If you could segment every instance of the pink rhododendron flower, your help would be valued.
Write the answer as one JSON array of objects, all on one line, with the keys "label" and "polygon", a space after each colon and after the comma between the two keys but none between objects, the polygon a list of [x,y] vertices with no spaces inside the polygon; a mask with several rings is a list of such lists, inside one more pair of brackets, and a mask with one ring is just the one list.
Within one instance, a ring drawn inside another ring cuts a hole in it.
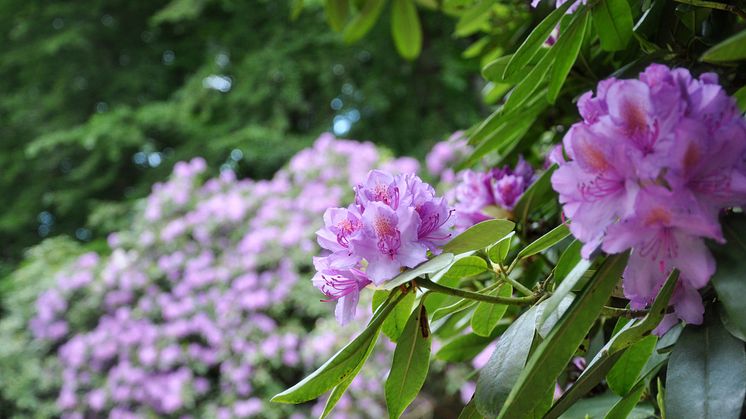
[{"label": "pink rhododendron flower", "polygon": [[459,173],[457,177],[457,185],[450,194],[450,198],[456,209],[456,226],[458,230],[463,230],[479,222],[495,217],[496,213],[504,212],[507,217],[523,193],[535,179],[534,169],[521,157],[513,170],[507,166],[486,172],[481,172],[466,170]]},{"label": "pink rhododendron flower", "polygon": [[[670,69],[664,65],[652,64],[635,80],[608,79],[599,83],[596,96],[589,92],[581,96],[577,106],[584,121],[574,124],[563,139],[567,162],[557,149],[553,150],[552,161],[560,165],[552,177],[552,185],[559,194],[564,214],[571,220],[570,229],[575,237],[584,243],[582,255],[587,258],[599,247],[609,254],[633,249],[624,274],[624,291],[633,308],[642,309],[653,301],[668,274],[677,267],[682,273],[672,299],[675,317],[696,324],[701,324],[704,308],[697,290],[705,286],[715,271],[715,261],[705,245],[704,238],[723,242],[718,216],[724,208],[746,204],[746,122],[733,101],[718,84],[715,74],[705,73],[697,80],[685,69]],[[657,332],[663,332],[674,323],[670,315]]]},{"label": "pink rhododendron flower", "polygon": [[428,250],[433,254],[439,253],[440,247],[450,239],[453,222],[452,212],[444,198],[436,196],[434,189],[412,174],[393,175],[379,170],[372,170],[364,182],[355,187],[355,203],[346,208],[329,208],[324,215],[325,226],[317,232],[317,239],[320,246],[330,252],[327,256],[313,259],[317,272],[313,280],[314,285],[328,297],[328,301],[337,300],[336,318],[344,324],[354,317],[360,290],[371,283],[379,285],[399,274],[404,266],[411,268],[427,260]]}]

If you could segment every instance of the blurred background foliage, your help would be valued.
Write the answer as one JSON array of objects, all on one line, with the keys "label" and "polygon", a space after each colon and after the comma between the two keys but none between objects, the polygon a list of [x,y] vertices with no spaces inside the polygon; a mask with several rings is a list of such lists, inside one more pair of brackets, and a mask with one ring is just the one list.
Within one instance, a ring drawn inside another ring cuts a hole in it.
[{"label": "blurred background foliage", "polygon": [[398,154],[422,156],[429,145],[455,129],[475,123],[480,117],[478,62],[460,57],[465,45],[451,38],[455,22],[443,13],[421,13],[424,36],[421,57],[410,63],[397,56],[386,25],[379,25],[361,41],[350,46],[328,28],[322,2],[306,2],[304,11],[294,10],[298,2],[273,1],[187,0],[141,2],[92,0],[56,3],[0,1],[0,33],[3,43],[0,65],[0,195],[6,197],[0,216],[0,276],[5,276],[18,262],[24,249],[46,237],[65,233],[95,247],[107,233],[124,228],[131,222],[129,209],[134,199],[145,196],[154,182],[164,178],[175,162],[199,155],[205,157],[211,168],[230,167],[240,175],[266,179],[293,154],[325,131],[384,144]]}]

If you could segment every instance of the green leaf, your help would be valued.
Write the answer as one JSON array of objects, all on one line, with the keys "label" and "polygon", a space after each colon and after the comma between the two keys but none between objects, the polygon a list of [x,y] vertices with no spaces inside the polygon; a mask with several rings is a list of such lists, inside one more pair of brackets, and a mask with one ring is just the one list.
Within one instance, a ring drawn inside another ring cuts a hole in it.
[{"label": "green leaf", "polygon": [[385,385],[385,395],[389,417],[398,418],[405,409],[416,397],[425,381],[429,368],[431,344],[431,336],[427,322],[427,315],[425,306],[421,305],[412,312],[395,350],[391,369]]},{"label": "green leaf", "polygon": [[448,315],[456,313],[464,310],[476,305],[476,301],[462,298],[458,301],[450,305],[436,309],[433,313],[432,317],[432,321],[434,322]]},{"label": "green leaf", "polygon": [[581,259],[581,251],[583,243],[577,240],[573,240],[560,257],[554,269],[554,281],[557,283],[561,283],[577,264]]},{"label": "green leaf", "polygon": [[[636,387],[627,395],[614,404],[605,417],[605,419],[627,419],[632,411],[640,400],[645,388],[646,387],[641,385]],[[647,419],[648,416],[644,417]]]},{"label": "green leaf", "polygon": [[657,336],[650,335],[629,347],[615,364],[606,377],[610,389],[621,396],[628,395],[636,383],[639,375],[656,346],[657,340]]},{"label": "green leaf", "polygon": [[473,396],[472,398],[463,409],[457,419],[484,419],[484,417],[480,414],[476,408],[476,406]]},{"label": "green leaf", "polygon": [[332,29],[337,32],[341,31],[347,21],[349,13],[349,4],[348,0],[325,0],[325,10],[327,21]]},{"label": "green leaf", "polygon": [[546,301],[546,307],[542,314],[540,321],[542,324],[549,316],[571,292],[582,277],[585,272],[589,269],[592,263],[591,261],[584,259],[580,259],[576,265],[559,285],[554,292]]},{"label": "green leaf", "polygon": [[[507,305],[501,304],[497,304],[486,302],[479,302],[471,319],[471,328],[475,334],[486,337],[490,336],[507,309]],[[496,290],[488,294],[503,297],[508,297],[512,296],[512,286],[506,283],[502,285]]]},{"label": "green leaf", "polygon": [[455,338],[442,347],[435,355],[436,358],[450,362],[460,362],[467,361],[472,359],[486,348],[492,341],[492,337],[484,337],[469,333],[471,334],[462,335]]},{"label": "green leaf", "polygon": [[746,86],[745,86],[743,87],[742,87],[732,95],[737,104],[741,112],[746,112]]},{"label": "green leaf", "polygon": [[672,352],[669,360],[666,377],[666,395],[665,399],[666,417],[679,419],[698,418],[726,419],[739,417],[746,392],[746,356],[743,343],[730,335],[715,316],[710,315],[704,326],[687,325]]},{"label": "green leaf", "polygon": [[427,261],[426,261],[414,268],[403,272],[384,284],[382,288],[386,290],[390,290],[411,281],[420,276],[427,274],[433,274],[449,267],[454,262],[454,255],[445,250],[444,252]]},{"label": "green leaf", "polygon": [[556,56],[557,52],[554,48],[550,48],[544,54],[535,67],[530,70],[520,83],[517,84],[510,94],[504,106],[504,111],[509,112],[512,110],[520,108],[533,94],[542,84],[551,68]]},{"label": "green leaf", "polygon": [[718,264],[717,269],[712,279],[713,285],[727,315],[728,328],[733,329],[742,336],[746,335],[746,293],[746,266],[743,262],[743,257],[746,253],[746,217],[732,217],[723,221],[723,229],[727,244],[713,248]]},{"label": "green leaf", "polygon": [[566,237],[570,235],[570,231],[567,225],[561,224],[550,231],[521,250],[516,257],[518,259],[522,259],[539,253],[553,246],[561,241]]},{"label": "green leaf", "polygon": [[540,392],[552,385],[568,363],[599,315],[604,304],[608,299],[619,280],[629,257],[629,252],[609,256],[593,278],[547,337],[536,349],[519,376],[499,414],[500,418],[518,417],[521,413],[534,409],[539,401]]},{"label": "green leaf", "polygon": [[542,338],[546,338],[550,334],[553,327],[557,324],[574,300],[575,296],[571,293],[564,296],[564,298],[556,305],[552,304],[550,305],[549,299],[543,301],[537,305],[536,322],[536,328],[537,332]]},{"label": "green leaf", "polygon": [[416,294],[413,290],[404,295],[404,298],[399,301],[399,302],[391,313],[382,324],[382,331],[392,342],[396,342],[399,337],[404,330],[411,313],[416,298]]},{"label": "green leaf", "polygon": [[455,34],[458,37],[462,37],[467,36],[481,29],[490,17],[490,11],[496,0],[481,0],[462,14],[456,25]]},{"label": "green leaf", "polygon": [[[601,418],[622,399],[610,392],[590,398],[581,400],[573,406],[561,417],[562,419]],[[650,405],[646,403],[635,406],[626,419],[648,419],[655,416],[655,409]]]},{"label": "green leaf", "polygon": [[513,222],[506,220],[498,220],[494,219],[481,222],[471,227],[459,235],[455,237],[443,247],[443,251],[458,254],[484,249],[500,240],[512,231],[515,225]]},{"label": "green leaf", "polygon": [[343,33],[343,38],[346,43],[354,43],[363,37],[374,26],[387,0],[366,0],[364,5],[361,11],[353,17],[351,21],[345,26]]},{"label": "green leaf", "polygon": [[511,232],[502,239],[489,248],[487,252],[488,256],[493,263],[502,264],[506,261],[507,256],[510,250],[512,244],[512,240],[515,235],[515,232]]},{"label": "green leaf", "polygon": [[292,387],[274,396],[270,402],[299,404],[314,399],[341,383],[359,370],[360,365],[366,360],[371,346],[376,342],[383,322],[403,296],[383,306],[376,312],[366,328],[351,342],[339,351],[319,368]]},{"label": "green leaf", "polygon": [[557,48],[557,58],[554,63],[548,88],[547,98],[550,103],[554,103],[559,95],[561,89],[570,71],[576,60],[583,42],[584,36],[590,20],[589,14],[583,7],[583,10],[577,10],[574,14],[573,19],[566,31],[559,39],[557,43],[551,48]]},{"label": "green leaf", "polygon": [[513,211],[518,220],[524,225],[530,213],[553,196],[553,191],[551,185],[551,175],[558,166],[555,164],[545,171],[521,196],[515,206]]},{"label": "green leaf", "polygon": [[422,31],[420,22],[416,7],[412,0],[393,0],[391,22],[392,34],[397,50],[402,57],[409,60],[413,60],[420,54],[422,43]]},{"label": "green leaf", "polygon": [[499,153],[504,150],[509,148],[522,138],[534,123],[539,108],[535,107],[527,109],[525,113],[505,115],[501,118],[501,123],[492,131],[485,135],[484,141],[478,145],[468,158],[460,165],[466,167],[475,164],[480,159],[489,153],[495,151]]},{"label": "green leaf", "polygon": [[625,49],[632,36],[633,26],[633,17],[627,0],[602,0],[591,8],[594,29],[595,27],[597,31],[600,39],[602,49],[608,51],[619,51]]},{"label": "green leaf", "polygon": [[329,415],[349,386],[357,375],[375,347],[376,340],[371,340],[371,342],[364,357],[352,373],[332,390],[326,403],[320,419],[323,419]]},{"label": "green leaf", "polygon": [[499,412],[525,365],[535,335],[534,330],[536,310],[533,306],[512,323],[497,342],[495,349],[487,363],[480,372],[474,399],[477,409],[483,416],[493,417]]},{"label": "green leaf", "polygon": [[375,290],[372,299],[372,311],[375,312],[389,297],[390,292],[385,290]]},{"label": "green leaf", "polygon": [[744,30],[730,37],[709,49],[702,55],[701,60],[703,61],[715,63],[741,60],[746,58],[746,30]]},{"label": "green leaf", "polygon": [[[446,286],[456,287],[462,279],[468,277],[475,276],[490,270],[484,259],[476,256],[467,256],[461,255],[455,258],[455,262],[446,271],[445,269],[431,278],[432,281]],[[425,301],[425,305],[428,310],[434,313],[437,309],[441,308],[446,301],[455,301],[455,297],[440,293],[432,293]]]},{"label": "green leaf", "polygon": [[503,77],[507,78],[524,68],[541,49],[544,43],[548,38],[553,30],[565,14],[571,5],[566,2],[551,13],[538,25],[534,29],[513,55],[505,69]]},{"label": "green leaf", "polygon": [[[498,58],[486,64],[482,69],[482,76],[487,80],[498,83],[503,83],[511,85],[518,83],[525,76],[525,72],[518,72],[509,77],[504,77],[505,71],[506,68],[513,55],[509,54]],[[525,66],[532,69],[535,66],[530,63]]]}]

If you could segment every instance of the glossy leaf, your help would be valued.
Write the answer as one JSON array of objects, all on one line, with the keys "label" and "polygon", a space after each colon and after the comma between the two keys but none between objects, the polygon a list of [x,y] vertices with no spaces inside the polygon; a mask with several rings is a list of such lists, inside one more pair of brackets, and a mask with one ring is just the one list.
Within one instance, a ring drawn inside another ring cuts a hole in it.
[{"label": "glossy leaf", "polygon": [[556,44],[552,48],[557,48],[557,57],[553,65],[547,93],[547,98],[550,103],[555,102],[568,75],[576,60],[583,42],[584,36],[590,20],[589,14],[585,8],[575,11],[573,19],[566,31],[561,36]]},{"label": "glossy leaf", "polygon": [[503,77],[507,78],[524,68],[541,49],[544,43],[570,7],[573,3],[568,1],[552,12],[538,25],[534,29],[513,55],[505,69]]},{"label": "glossy leaf", "polygon": [[[474,333],[481,336],[490,336],[507,309],[507,305],[501,304],[497,304],[486,302],[479,302],[471,319],[471,327]],[[496,290],[489,294],[503,297],[510,297],[512,294],[512,286],[506,283],[502,285]]]},{"label": "glossy leaf", "polygon": [[426,261],[414,268],[403,272],[384,284],[382,288],[386,290],[390,290],[411,281],[420,276],[427,274],[433,274],[449,267],[454,262],[454,254],[445,252],[427,261]]},{"label": "glossy leaf", "polygon": [[385,395],[389,417],[398,418],[405,409],[416,397],[425,381],[429,368],[431,344],[432,339],[427,322],[427,315],[425,307],[421,305],[413,311],[400,338],[394,353],[391,369],[385,385]]},{"label": "glossy leaf", "polygon": [[573,240],[570,244],[564,251],[560,257],[553,271],[554,275],[554,279],[556,283],[562,282],[566,277],[575,267],[581,259],[581,251],[583,243],[577,240]]},{"label": "glossy leaf", "polygon": [[347,21],[349,14],[349,0],[325,0],[325,14],[330,27],[337,32],[341,31]]},{"label": "glossy leaf", "polygon": [[[432,281],[447,286],[456,287],[463,278],[470,277],[486,272],[490,269],[484,259],[476,256],[463,255],[455,257],[455,262],[446,270],[445,269],[431,278]],[[434,293],[425,300],[425,305],[428,310],[434,313],[437,309],[441,308],[446,301],[454,301],[455,297],[440,293]]]},{"label": "glossy leaf", "polygon": [[477,411],[475,403],[474,398],[472,398],[463,409],[457,419],[481,419],[485,418]]},{"label": "glossy leaf", "polygon": [[465,334],[457,337],[446,344],[435,354],[436,358],[451,362],[461,362],[471,360],[493,341],[491,337],[484,337],[473,334]]},{"label": "glossy leaf", "polygon": [[502,239],[489,248],[487,252],[489,259],[494,263],[501,264],[505,263],[508,254],[510,250],[512,244],[512,240],[515,235],[515,232],[511,232]]},{"label": "glossy leaf", "polygon": [[590,267],[592,263],[591,261],[581,258],[576,265],[559,285],[551,296],[547,300],[545,309],[542,313],[542,317],[539,319],[542,324],[550,314],[552,314],[562,301],[567,297]]},{"label": "glossy leaf", "polygon": [[544,341],[538,346],[519,376],[499,414],[499,418],[510,418],[519,416],[521,412],[533,410],[539,401],[537,392],[550,387],[568,363],[590,329],[620,278],[628,259],[629,253],[609,256],[593,278]]},{"label": "glossy leaf", "polygon": [[359,370],[360,365],[366,360],[371,346],[375,344],[383,322],[400,300],[396,299],[383,306],[376,312],[366,328],[351,342],[339,351],[318,369],[290,388],[274,396],[271,402],[299,404],[314,399],[343,382]]},{"label": "glossy leaf", "polygon": [[490,10],[495,3],[495,0],[479,0],[470,8],[465,11],[461,16],[456,25],[455,35],[460,37],[467,36],[477,31],[486,23],[490,16]]},{"label": "glossy leaf", "polygon": [[734,61],[746,59],[746,30],[743,30],[709,49],[702,56],[700,60],[712,63]]},{"label": "glossy leaf", "polygon": [[570,231],[567,225],[561,224],[536,240],[521,250],[515,258],[520,259],[525,258],[541,252],[553,246],[561,241],[565,238],[570,235]]},{"label": "glossy leaf", "polygon": [[474,398],[477,409],[484,416],[493,417],[499,412],[525,365],[534,337],[534,328],[536,316],[536,308],[531,308],[525,312],[509,326],[498,341],[494,351],[486,365],[481,369]]},{"label": "glossy leaf", "polygon": [[634,389],[628,394],[615,403],[606,415],[604,419],[626,419],[630,417],[630,414],[640,400],[645,389],[645,387],[641,385]]},{"label": "glossy leaf", "polygon": [[633,26],[633,20],[631,10],[627,0],[601,0],[591,9],[593,21],[593,25],[599,36],[601,44],[601,48],[607,51],[619,51],[625,49],[632,36]]},{"label": "glossy leaf", "polygon": [[539,61],[516,86],[512,91],[504,106],[505,113],[520,108],[539,88],[543,83],[555,59],[557,52],[553,47],[544,52],[543,56]]},{"label": "glossy leaf", "polygon": [[332,390],[326,403],[320,419],[323,419],[330,414],[349,386],[357,375],[375,347],[376,340],[371,340],[370,344],[363,359],[353,371],[350,375],[335,387]]},{"label": "glossy leaf", "polygon": [[637,381],[639,375],[656,346],[657,340],[657,336],[650,335],[629,347],[620,358],[606,376],[607,383],[612,391],[621,396],[626,396],[632,389]]},{"label": "glossy leaf", "polygon": [[409,60],[413,60],[420,54],[422,43],[422,30],[416,6],[412,0],[393,0],[391,14],[391,22],[392,34],[397,50],[402,57]]},{"label": "glossy leaf", "polygon": [[495,243],[503,238],[512,231],[515,225],[513,222],[506,220],[498,220],[494,219],[481,222],[473,226],[454,238],[444,246],[443,251],[458,254],[483,249]]},{"label": "glossy leaf", "polygon": [[352,20],[345,26],[343,33],[343,38],[346,43],[354,43],[366,35],[375,24],[387,0],[365,0],[365,2],[359,13],[353,16]]},{"label": "glossy leaf", "polygon": [[734,93],[733,96],[741,112],[746,112],[746,86],[744,86]]},{"label": "glossy leaf", "polygon": [[416,297],[416,293],[413,291],[409,291],[399,302],[390,314],[382,324],[382,331],[392,342],[396,342],[403,331],[404,330],[411,313]]},{"label": "glossy leaf", "polygon": [[665,399],[666,417],[679,419],[697,418],[726,419],[739,417],[746,392],[746,356],[743,343],[730,335],[715,316],[709,316],[704,326],[687,325],[672,352],[669,360],[666,377],[666,394]]},{"label": "glossy leaf", "polygon": [[718,266],[712,281],[719,299],[727,315],[728,327],[742,336],[746,336],[746,285],[746,266],[743,262],[743,258],[746,253],[746,217],[726,219],[722,226],[727,243],[714,249],[718,262]]}]

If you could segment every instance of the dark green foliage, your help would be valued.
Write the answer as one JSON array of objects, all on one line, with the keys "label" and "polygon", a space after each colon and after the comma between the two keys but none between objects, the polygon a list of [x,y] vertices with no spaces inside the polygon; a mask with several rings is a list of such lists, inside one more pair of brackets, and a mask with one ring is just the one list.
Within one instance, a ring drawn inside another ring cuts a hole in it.
[{"label": "dark green foliage", "polygon": [[102,238],[105,233],[128,225],[127,209],[132,199],[144,196],[154,182],[164,178],[175,162],[201,154],[215,171],[224,163],[238,169],[240,176],[268,177],[296,151],[311,142],[320,132],[332,130],[335,115],[358,120],[347,135],[386,144],[398,154],[422,155],[431,142],[478,120],[478,102],[468,78],[477,73],[477,67],[460,59],[461,47],[447,36],[456,23],[437,12],[421,15],[425,40],[420,58],[409,64],[396,55],[388,28],[378,26],[360,43],[350,46],[328,28],[323,8],[319,4],[309,5],[291,22],[291,2],[263,0],[236,2],[191,0],[146,2],[88,0],[80,2],[50,3],[7,1],[0,3],[0,30],[3,46],[0,62],[0,188],[5,205],[0,214],[1,261],[11,267],[24,248],[46,236],[62,233],[77,234],[83,240]]}]

